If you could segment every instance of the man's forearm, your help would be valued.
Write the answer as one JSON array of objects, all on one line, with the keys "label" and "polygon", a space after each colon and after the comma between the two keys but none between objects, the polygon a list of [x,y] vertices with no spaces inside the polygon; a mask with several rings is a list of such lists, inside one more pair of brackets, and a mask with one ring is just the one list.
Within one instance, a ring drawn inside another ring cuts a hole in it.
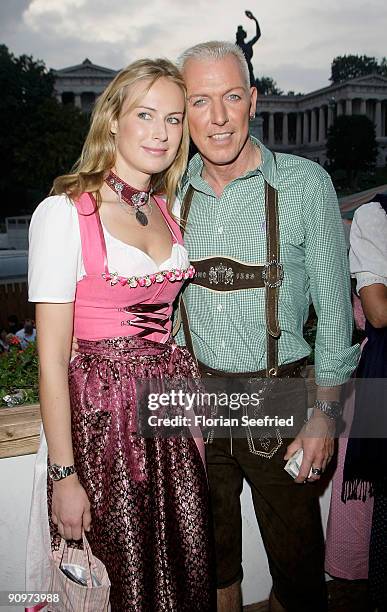
[{"label": "man's forearm", "polygon": [[316,400],[323,401],[340,401],[341,391],[342,389],[342,385],[332,386],[333,387],[328,387],[317,385]]}]

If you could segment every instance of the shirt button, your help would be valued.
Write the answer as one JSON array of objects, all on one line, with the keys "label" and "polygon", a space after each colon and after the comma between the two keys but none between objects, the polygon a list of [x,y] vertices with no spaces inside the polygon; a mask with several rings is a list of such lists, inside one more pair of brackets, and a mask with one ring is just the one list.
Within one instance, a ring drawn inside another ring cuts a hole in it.
[{"label": "shirt button", "polygon": [[221,226],[219,227],[218,228],[218,232],[219,234],[223,234],[223,227]]},{"label": "shirt button", "polygon": [[218,312],[221,312],[223,310],[223,306],[220,304],[218,304],[217,307]]}]

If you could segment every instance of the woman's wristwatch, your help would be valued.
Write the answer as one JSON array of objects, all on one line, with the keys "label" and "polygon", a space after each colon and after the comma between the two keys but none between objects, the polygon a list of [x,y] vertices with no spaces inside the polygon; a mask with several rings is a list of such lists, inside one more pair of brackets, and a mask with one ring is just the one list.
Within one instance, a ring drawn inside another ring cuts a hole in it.
[{"label": "woman's wristwatch", "polygon": [[341,402],[337,401],[320,400],[316,400],[314,406],[314,407],[318,409],[328,417],[334,420],[339,420],[342,416],[343,410],[343,406]]},{"label": "woman's wristwatch", "polygon": [[48,473],[50,477],[53,481],[59,481],[77,472],[76,471],[75,465],[67,466],[61,466],[55,463],[48,466]]}]

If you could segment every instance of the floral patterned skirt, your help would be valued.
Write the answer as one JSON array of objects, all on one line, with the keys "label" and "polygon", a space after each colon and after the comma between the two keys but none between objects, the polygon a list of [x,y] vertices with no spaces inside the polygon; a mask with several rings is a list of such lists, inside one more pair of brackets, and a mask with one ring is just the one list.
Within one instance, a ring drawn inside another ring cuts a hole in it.
[{"label": "floral patterned skirt", "polygon": [[[198,375],[188,350],[174,346],[171,342],[160,344],[136,337],[127,337],[96,341],[79,341],[80,354],[70,363],[69,380],[72,415],[72,433],[75,462],[79,479],[91,502],[92,524],[88,537],[93,553],[105,564],[112,584],[110,601],[112,612],[208,612],[215,609],[214,598],[215,592],[208,506],[208,489],[204,466],[194,439],[190,436],[143,438],[136,433],[136,378],[189,377]],[[52,547],[58,548],[60,538],[50,517]],[[51,517],[52,484],[48,479],[48,516]]]}]

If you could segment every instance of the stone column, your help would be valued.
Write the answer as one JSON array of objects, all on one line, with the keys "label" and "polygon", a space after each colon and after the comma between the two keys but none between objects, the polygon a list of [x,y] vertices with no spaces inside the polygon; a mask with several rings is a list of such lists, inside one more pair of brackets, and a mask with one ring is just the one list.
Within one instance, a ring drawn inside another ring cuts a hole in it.
[{"label": "stone column", "polygon": [[327,124],[328,130],[333,125],[334,119],[334,110],[331,105],[328,104],[328,109]]},{"label": "stone column", "polygon": [[376,133],[376,137],[381,137],[382,135],[382,124],[381,101],[377,100],[375,104],[375,121]]},{"label": "stone column", "polygon": [[274,114],[270,112],[269,115],[269,122],[268,137],[268,141],[269,147],[274,145],[275,143],[274,123]]},{"label": "stone column", "polygon": [[360,109],[360,113],[361,115],[365,115],[367,114],[366,101],[365,99],[361,99]]},{"label": "stone column", "polygon": [[337,103],[337,117],[341,116],[342,114],[343,109],[342,108],[342,103],[343,102],[339,101]]},{"label": "stone column", "polygon": [[263,118],[261,115],[257,115],[250,123],[249,130],[251,135],[255,136],[258,140],[263,141]]},{"label": "stone column", "polygon": [[308,112],[305,110],[303,113],[303,144],[308,144],[309,142],[309,129]]},{"label": "stone column", "polygon": [[318,140],[319,144],[324,142],[326,137],[325,122],[325,109],[324,107],[320,107],[319,112],[319,131]]},{"label": "stone column", "polygon": [[345,114],[349,116],[350,115],[352,115],[352,101],[351,99],[347,99],[346,101]]},{"label": "stone column", "polygon": [[311,114],[311,139],[310,137],[311,143],[315,143],[316,141],[316,126],[317,128],[316,121],[316,109],[312,109]]},{"label": "stone column", "polygon": [[80,108],[81,110],[82,106],[81,99],[81,94],[77,93],[75,94],[74,95],[74,101],[75,107]]},{"label": "stone column", "polygon": [[282,144],[285,146],[289,145],[288,144],[288,115],[285,111],[283,114],[282,129]]},{"label": "stone column", "polygon": [[298,111],[296,119],[296,144],[297,146],[301,145],[301,115]]}]

